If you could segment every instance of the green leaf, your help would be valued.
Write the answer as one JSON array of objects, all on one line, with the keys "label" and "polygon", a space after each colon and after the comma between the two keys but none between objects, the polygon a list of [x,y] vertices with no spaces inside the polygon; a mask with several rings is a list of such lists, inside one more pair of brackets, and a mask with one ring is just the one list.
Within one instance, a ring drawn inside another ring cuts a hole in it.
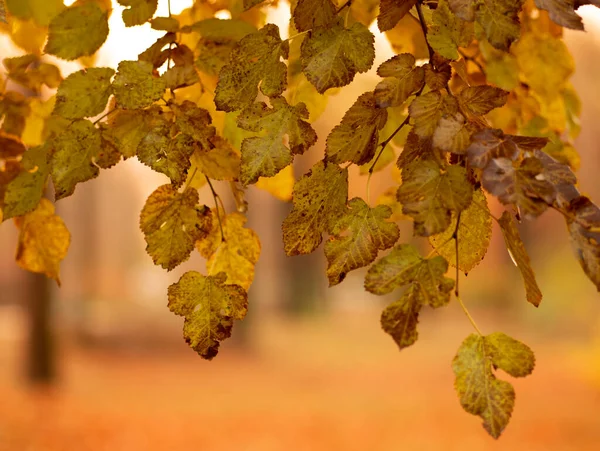
[{"label": "green leaf", "polygon": [[451,222],[451,212],[460,212],[468,207],[472,201],[473,187],[467,179],[467,174],[465,168],[458,166],[450,166],[443,170],[435,161],[422,160],[412,163],[405,168],[402,175],[403,182],[400,186],[397,193],[397,199],[403,206],[403,213],[411,216],[414,220],[414,233],[421,236],[428,236],[440,233],[447,229]]},{"label": "green leaf", "polygon": [[212,217],[210,210],[205,206],[198,206],[198,192],[193,188],[180,193],[170,184],[159,186],[148,198],[140,214],[140,227],[147,243],[146,251],[152,258],[155,264],[161,266],[169,271],[188,259],[194,247],[195,242],[205,237],[211,231]]},{"label": "green leaf", "polygon": [[381,32],[388,31],[395,27],[398,22],[404,17],[417,2],[417,0],[381,0],[379,14],[377,18],[378,27]]},{"label": "green leaf", "polygon": [[288,59],[289,46],[287,42],[280,39],[278,26],[269,23],[262,29],[243,38],[231,53],[229,62],[221,70],[215,93],[215,103],[218,110],[230,112],[241,109],[253,102],[257,96],[259,82],[261,92],[270,97],[281,95],[286,88],[287,67],[280,59]]},{"label": "green leaf", "polygon": [[[317,135],[309,123],[304,120],[309,118],[306,106],[302,103],[293,106],[289,105],[283,97],[271,98],[272,109],[262,102],[255,103],[242,111],[238,118],[238,126],[243,129],[256,132],[264,132],[259,136],[245,138],[242,143],[241,150],[242,156],[240,178],[241,183],[245,185],[256,182],[260,176],[271,177],[292,162],[292,155],[303,153],[317,141]],[[288,146],[284,145],[284,138],[287,134],[288,140]]]},{"label": "green leaf", "polygon": [[414,94],[422,88],[425,80],[425,70],[421,67],[415,67],[415,58],[412,54],[405,53],[395,56],[380,65],[377,71],[378,75],[384,78],[376,87],[374,92],[377,102],[377,106],[381,108],[400,106],[413,94]]},{"label": "green leaf", "polygon": [[427,34],[427,39],[433,50],[434,50],[446,59],[455,60],[459,59],[458,47],[466,47],[470,44],[474,37],[473,24],[465,21],[453,14],[445,0],[440,0],[436,8],[432,14],[432,23]]},{"label": "green leaf", "polygon": [[53,113],[68,119],[80,119],[86,117],[93,117],[103,112],[105,108],[111,93],[111,78],[115,72],[112,68],[89,68],[74,73],[68,76],[61,84],[58,89],[56,96],[56,101]]},{"label": "green leaf", "polygon": [[343,281],[348,272],[368,265],[374,261],[377,256],[378,250],[388,249],[395,244],[399,236],[398,226],[394,223],[386,221],[391,215],[392,211],[389,207],[381,205],[371,209],[361,198],[354,198],[348,202],[349,211],[336,222],[332,232],[333,237],[325,243],[325,252],[328,262],[327,274],[330,286],[336,285]]},{"label": "green leaf", "polygon": [[76,184],[89,180],[98,176],[100,167],[106,168],[115,164],[121,156],[103,140],[100,132],[89,120],[76,120],[66,128],[50,142],[51,148],[49,159],[51,174],[55,190],[55,196],[57,200],[73,194]]},{"label": "green leaf", "polygon": [[126,109],[135,109],[148,107],[155,101],[161,98],[166,88],[166,84],[164,78],[154,77],[152,64],[145,61],[121,61],[118,66],[118,70],[113,82],[113,91],[119,107]]},{"label": "green leaf", "polygon": [[322,241],[322,234],[333,230],[339,218],[345,214],[348,191],[348,171],[333,164],[326,164],[321,161],[314,165],[310,172],[296,182],[293,193],[293,208],[283,223],[283,234],[284,248],[287,255],[309,254],[317,248]]},{"label": "green leaf", "polygon": [[135,156],[139,145],[146,136],[153,129],[153,118],[160,115],[160,107],[155,106],[145,110],[125,110],[119,109],[110,115],[108,119],[106,128],[102,131],[103,137],[111,142],[114,146],[118,148],[125,158]]},{"label": "green leaf", "polygon": [[414,298],[414,302],[428,305],[434,308],[446,305],[450,299],[450,294],[454,286],[454,281],[444,276],[448,268],[448,263],[443,257],[439,256],[423,259],[413,245],[407,244],[399,244],[386,256],[381,258],[370,267],[365,278],[365,290],[378,295],[386,294],[405,285],[410,285],[409,289],[416,290],[409,295]]},{"label": "green leaf", "polygon": [[469,163],[472,167],[479,168],[486,168],[492,159],[501,158],[505,158],[511,160],[515,160],[520,156],[522,152],[530,152],[538,149],[542,149],[548,142],[547,138],[530,137],[509,135],[504,134],[501,129],[484,129],[472,135],[472,140],[471,144],[466,150]]},{"label": "green leaf", "polygon": [[549,16],[554,22],[563,27],[579,30],[584,30],[584,26],[581,17],[575,13],[575,0],[535,0],[535,4],[537,8],[548,11]]},{"label": "green leaf", "polygon": [[[451,266],[456,266],[456,243],[458,238],[458,268],[466,274],[482,261],[490,243],[492,232],[492,221],[491,214],[488,208],[486,198],[482,191],[479,189],[474,191],[472,203],[467,209],[461,212],[459,226],[456,230],[457,215],[453,212],[451,224],[444,232],[430,237],[429,242],[439,255],[445,258]],[[457,239],[453,234],[457,231]]]},{"label": "green leaf", "polygon": [[576,199],[569,207],[570,216],[567,216],[567,224],[570,235],[572,248],[581,266],[588,277],[600,292],[600,209],[587,198],[582,196]]},{"label": "green leaf", "polygon": [[293,11],[293,18],[295,27],[298,32],[308,31],[318,27],[328,27],[334,22],[337,16],[337,12],[336,7],[331,0],[298,0],[297,4]]},{"label": "green leaf", "polygon": [[151,25],[152,29],[165,31],[170,32],[175,32],[179,31],[180,25],[179,21],[173,17],[157,17],[151,20]]},{"label": "green leaf", "polygon": [[331,162],[340,164],[349,161],[359,165],[369,162],[374,156],[379,143],[379,133],[385,126],[388,115],[385,109],[377,107],[375,97],[371,91],[361,95],[345,114],[340,124],[334,127],[327,138],[325,151],[327,160]]},{"label": "green leaf", "polygon": [[492,364],[486,348],[484,337],[472,333],[461,345],[453,361],[453,370],[456,376],[455,385],[463,409],[469,413],[480,416],[483,420],[483,426],[492,437],[498,438],[508,423],[514,407],[515,394],[512,385],[507,382],[499,380],[495,377],[492,371]]},{"label": "green leaf", "polygon": [[448,95],[443,95],[438,91],[433,91],[419,96],[413,100],[409,107],[409,114],[413,122],[413,128],[416,134],[423,138],[431,137],[435,132],[442,117],[454,115],[458,112],[458,104],[455,97]]},{"label": "green leaf", "polygon": [[542,294],[537,284],[533,270],[531,267],[529,257],[520,236],[514,220],[511,214],[505,211],[500,218],[499,223],[509,255],[519,270],[523,279],[526,291],[527,301],[537,307],[540,303],[542,298]]},{"label": "green leaf", "polygon": [[337,23],[327,28],[321,27],[312,31],[309,37],[305,38],[301,47],[301,61],[302,69],[307,78],[315,87],[320,94],[324,93],[328,89],[348,85],[354,78],[356,74],[368,71],[373,64],[375,55],[373,34],[363,24],[355,23],[348,28],[344,28],[341,17]]},{"label": "green leaf", "polygon": [[72,60],[84,56],[92,55],[100,48],[107,38],[109,30],[108,23],[108,12],[102,10],[95,2],[85,2],[67,8],[53,18],[49,25],[48,38],[44,52],[66,60]]},{"label": "green leaf", "polygon": [[215,276],[205,276],[195,271],[188,271],[177,282],[168,287],[168,307],[174,313],[185,318],[183,330],[184,339],[203,359],[210,360],[217,355],[220,343],[231,335],[234,319],[243,319],[247,310],[247,296],[245,292],[240,286],[225,284],[225,275],[222,273]]},{"label": "green leaf", "polygon": [[151,19],[156,11],[158,2],[158,0],[117,0],[119,4],[128,8],[123,10],[122,17],[124,24],[129,27],[143,24]]},{"label": "green leaf", "polygon": [[7,9],[11,15],[20,19],[25,20],[33,19],[37,25],[44,27],[49,25],[49,24],[54,17],[64,9],[63,0],[5,0]]},{"label": "green leaf", "polygon": [[464,88],[459,94],[457,98],[460,106],[465,113],[477,116],[488,114],[493,109],[503,106],[506,102],[509,93],[498,88],[487,85],[481,85],[477,86],[472,86]]},{"label": "green leaf", "polygon": [[[221,226],[216,219],[212,221],[212,228],[206,237],[196,242],[197,249],[207,259],[207,270],[209,275],[216,275],[222,272],[227,275],[226,283],[236,284],[247,290],[249,289],[254,277],[255,266],[259,258],[261,249],[260,241],[256,233],[251,229],[244,227],[247,219],[243,214],[234,211],[221,219]],[[223,231],[224,242],[221,238],[221,227]],[[214,209],[213,215],[218,214]]]},{"label": "green leaf", "polygon": [[390,304],[382,311],[380,322],[383,330],[391,336],[401,350],[415,343],[418,338],[418,333],[417,329],[419,313],[421,309],[422,305],[419,298],[417,284],[412,284],[404,293],[401,299]]},{"label": "green leaf", "polygon": [[4,197],[4,205],[2,208],[2,219],[5,220],[17,216],[21,216],[34,210],[39,203],[43,195],[49,173],[49,168],[47,162],[47,146],[39,146],[27,150],[23,155],[21,162],[23,169],[13,180],[8,183]]}]

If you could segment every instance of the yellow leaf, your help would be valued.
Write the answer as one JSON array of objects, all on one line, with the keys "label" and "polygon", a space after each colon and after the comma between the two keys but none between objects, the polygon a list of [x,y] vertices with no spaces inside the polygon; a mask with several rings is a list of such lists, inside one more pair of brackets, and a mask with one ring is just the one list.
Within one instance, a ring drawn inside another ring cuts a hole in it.
[{"label": "yellow leaf", "polygon": [[15,219],[16,224],[20,231],[16,259],[20,267],[29,271],[43,274],[55,280],[60,286],[60,263],[66,255],[70,244],[70,233],[61,218],[54,214],[54,205],[48,199],[43,199],[34,211]]},{"label": "yellow leaf", "polygon": [[275,197],[283,201],[290,201],[292,198],[292,194],[295,181],[294,173],[292,165],[288,165],[273,177],[260,177],[255,186],[260,189],[267,191]]}]

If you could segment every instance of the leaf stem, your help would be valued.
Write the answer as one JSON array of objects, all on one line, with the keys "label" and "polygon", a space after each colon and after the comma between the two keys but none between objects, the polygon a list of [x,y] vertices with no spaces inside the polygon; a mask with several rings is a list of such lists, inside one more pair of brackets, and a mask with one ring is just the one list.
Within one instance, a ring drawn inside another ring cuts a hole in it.
[{"label": "leaf stem", "polygon": [[[220,197],[216,192],[209,177],[205,175],[206,180],[209,186],[213,196],[215,204],[215,208],[217,213],[217,217],[219,225],[222,243],[226,241],[224,235],[221,217],[219,211],[219,207],[217,199],[220,201]],[[221,200],[221,206],[223,210],[224,215],[225,214],[225,210]]]},{"label": "leaf stem", "polygon": [[336,14],[338,14],[346,7],[350,7],[351,5],[351,0],[347,0],[342,6],[340,6],[336,12]]},{"label": "leaf stem", "polygon": [[117,108],[113,108],[101,116],[93,122],[93,125],[95,125],[103,119],[104,119],[117,110]]},{"label": "leaf stem", "polygon": [[300,32],[289,37],[287,39],[288,42],[291,41],[296,38],[304,35],[310,32],[311,31],[310,29],[302,32]]},{"label": "leaf stem", "polygon": [[421,6],[421,0],[418,0],[416,4],[416,8],[419,20],[426,44],[428,49],[429,59],[431,60],[432,57],[434,52],[430,45],[428,40],[427,37],[427,28],[425,20],[423,14]]},{"label": "leaf stem", "polygon": [[196,167],[193,172],[191,176],[187,181],[183,188],[183,191],[186,191],[189,187],[191,184],[198,171],[198,167]]},{"label": "leaf stem", "polygon": [[171,0],[167,0],[168,12],[168,17],[171,17],[172,16],[171,9]]},{"label": "leaf stem", "polygon": [[484,335],[477,325],[475,321],[471,315],[460,297],[460,296],[456,295],[456,297],[463,311],[469,320],[471,324],[476,331],[480,336],[484,336]]}]

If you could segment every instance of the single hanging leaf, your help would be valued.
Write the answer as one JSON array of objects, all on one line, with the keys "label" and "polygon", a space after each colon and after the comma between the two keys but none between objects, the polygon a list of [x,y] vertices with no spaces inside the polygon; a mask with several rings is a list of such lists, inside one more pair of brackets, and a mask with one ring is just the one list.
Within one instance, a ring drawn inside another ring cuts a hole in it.
[{"label": "single hanging leaf", "polygon": [[209,209],[205,206],[198,206],[198,192],[194,189],[189,189],[180,194],[172,185],[168,184],[159,187],[148,197],[140,215],[140,227],[145,236],[147,244],[146,251],[152,258],[155,264],[161,266],[169,271],[188,259],[196,241],[205,237],[210,231],[213,218]]},{"label": "single hanging leaf", "polygon": [[417,2],[417,0],[381,0],[380,5],[379,14],[377,18],[378,27],[381,32],[388,31],[395,27],[398,22],[404,17]]},{"label": "single hanging leaf", "polygon": [[337,221],[332,231],[333,236],[325,245],[325,254],[328,261],[327,274],[330,286],[336,285],[343,281],[348,272],[368,265],[374,261],[377,256],[378,250],[384,250],[393,246],[399,238],[399,230],[397,224],[387,221],[391,215],[392,211],[389,207],[381,205],[371,209],[361,198],[354,198],[348,202],[349,211]]},{"label": "single hanging leaf", "polygon": [[348,171],[333,164],[326,164],[320,161],[308,173],[295,183],[293,195],[293,208],[282,224],[284,248],[287,255],[309,254],[317,248],[322,241],[322,233],[332,231],[339,218],[345,213],[348,193]]},{"label": "single hanging leaf", "polygon": [[418,286],[415,283],[406,290],[401,299],[390,304],[382,311],[380,322],[383,330],[391,336],[401,350],[415,343],[418,338],[418,333],[417,329],[419,313],[422,306],[418,296]]},{"label": "single hanging leaf", "polygon": [[105,108],[111,93],[111,78],[115,72],[112,68],[89,68],[74,73],[68,76],[61,84],[58,88],[53,114],[57,114],[67,119],[80,119],[86,117],[93,117],[103,112]]},{"label": "single hanging leaf", "polygon": [[518,39],[520,34],[520,24],[518,16],[523,4],[523,0],[482,0],[476,4],[475,13],[475,20],[481,25],[484,30],[488,40],[492,46],[500,50],[508,51],[512,42]]},{"label": "single hanging leaf", "polygon": [[117,0],[119,4],[128,8],[123,10],[122,17],[124,24],[128,27],[144,24],[152,18],[157,8],[158,0]]},{"label": "single hanging leaf", "polygon": [[498,88],[487,85],[480,85],[478,86],[472,86],[464,88],[459,94],[457,98],[460,106],[464,112],[477,116],[489,113],[492,109],[501,107],[505,104],[509,93]]},{"label": "single hanging leaf", "polygon": [[234,321],[243,319],[247,310],[247,294],[240,286],[225,284],[225,275],[221,273],[215,276],[205,276],[195,271],[188,271],[177,282],[168,287],[168,307],[174,313],[185,318],[183,330],[184,339],[203,359],[210,360],[217,355],[220,342],[230,337]]},{"label": "single hanging leaf", "polygon": [[500,129],[483,129],[472,135],[472,143],[466,150],[469,163],[472,167],[479,168],[485,168],[493,158],[506,158],[514,161],[520,156],[522,152],[533,151],[537,149],[542,149],[548,142],[547,138],[530,137],[506,135]]},{"label": "single hanging leaf", "polygon": [[334,22],[337,15],[336,5],[330,0],[298,0],[297,4],[293,11],[293,18],[295,27],[298,32],[308,31],[318,27],[328,27]]},{"label": "single hanging leaf", "polygon": [[443,95],[438,91],[433,91],[419,96],[413,100],[409,107],[409,115],[411,116],[414,132],[422,138],[427,138],[432,136],[435,132],[442,117],[454,115],[458,112],[458,104],[455,97],[447,95]]},{"label": "single hanging leaf", "polygon": [[83,2],[64,9],[61,13],[54,17],[50,23],[48,33],[48,40],[45,47],[44,52],[66,60],[73,60],[83,56],[93,55],[104,43],[109,33],[108,20],[108,12],[103,10],[94,2]]},{"label": "single hanging leaf", "polygon": [[327,138],[325,151],[327,160],[338,164],[350,161],[358,165],[369,162],[374,156],[379,143],[379,133],[385,126],[388,116],[386,109],[377,107],[375,97],[371,91],[361,95],[345,114],[340,124],[334,127]]},{"label": "single hanging leaf", "polygon": [[89,120],[75,120],[50,142],[51,148],[49,156],[50,170],[55,190],[55,196],[56,200],[69,196],[74,192],[76,184],[89,180],[98,176],[100,168],[108,168],[117,163],[121,155],[111,146],[107,146],[107,142],[103,140],[100,132]]},{"label": "single hanging leaf", "polygon": [[54,214],[54,205],[48,199],[42,199],[35,210],[25,215],[16,218],[15,222],[20,231],[16,257],[17,264],[22,268],[29,271],[44,274],[48,277],[54,279],[60,287],[60,263],[66,255],[70,244],[70,233],[61,218]]},{"label": "single hanging leaf", "polygon": [[318,92],[322,94],[328,89],[348,85],[354,78],[356,74],[368,71],[373,64],[375,55],[373,34],[363,25],[357,22],[353,24],[348,28],[344,28],[342,19],[338,18],[337,23],[325,28],[321,27],[313,30],[309,36],[303,40],[301,48],[301,61],[302,69],[308,80],[314,85]]},{"label": "single hanging leaf", "polygon": [[403,182],[400,186],[397,193],[397,199],[403,206],[403,212],[414,219],[414,233],[421,236],[429,236],[443,232],[448,228],[451,222],[451,212],[459,212],[466,209],[471,203],[473,192],[473,187],[467,179],[466,170],[462,167],[453,165],[443,169],[434,161],[419,161],[412,163],[405,168],[402,175]]},{"label": "single hanging leaf", "polygon": [[[467,273],[482,261],[490,243],[492,232],[492,221],[491,214],[488,208],[486,198],[482,191],[479,189],[473,192],[473,199],[469,207],[460,213],[460,221],[457,232],[458,238],[458,266],[461,271]],[[457,214],[453,213],[450,225],[444,232],[430,237],[429,242],[439,255],[445,258],[451,266],[456,266],[456,240],[453,236],[456,229]]]},{"label": "single hanging leaf", "polygon": [[483,420],[483,426],[492,437],[498,438],[509,422],[514,407],[515,395],[512,385],[495,377],[493,369],[500,368],[515,377],[523,377],[531,374],[535,364],[535,358],[531,349],[522,343],[502,333],[495,333],[485,336],[472,334],[463,341],[453,361],[453,370],[456,376],[455,387],[458,393],[462,407],[469,413],[480,416]]},{"label": "single hanging leaf", "polygon": [[406,53],[395,56],[380,65],[377,72],[379,76],[385,78],[376,87],[374,92],[378,107],[383,108],[398,106],[402,105],[412,94],[414,94],[422,88],[425,80],[425,70],[421,67],[415,67],[415,58],[412,54]]},{"label": "single hanging leaf", "polygon": [[251,229],[243,227],[248,219],[242,214],[235,211],[221,218],[223,233],[225,240],[221,240],[221,229],[216,215],[223,212],[213,211],[212,228],[207,236],[196,242],[196,247],[203,257],[207,258],[207,270],[209,275],[216,275],[222,272],[226,274],[226,281],[230,284],[236,284],[247,290],[249,289],[254,277],[255,266],[260,255],[261,245],[257,234]]},{"label": "single hanging leaf", "polygon": [[445,0],[440,0],[436,8],[432,14],[432,22],[427,34],[427,39],[433,50],[434,50],[446,59],[455,60],[459,59],[458,47],[466,47],[470,44],[474,37],[474,29],[473,24],[465,21],[453,14]]},{"label": "single hanging leaf", "polygon": [[571,203],[569,207],[569,212],[572,216],[567,216],[567,224],[570,235],[572,247],[581,266],[588,277],[595,285],[600,292],[600,209],[587,198],[582,196]]},{"label": "single hanging leaf", "polygon": [[389,293],[405,285],[410,285],[409,289],[416,290],[408,296],[415,297],[414,302],[428,305],[434,308],[446,305],[450,299],[450,294],[454,286],[454,281],[444,276],[448,269],[448,263],[443,257],[439,256],[423,259],[414,245],[406,244],[399,244],[388,255],[381,258],[370,267],[365,278],[365,289],[374,294],[381,295]]},{"label": "single hanging leaf", "polygon": [[455,388],[458,393],[463,409],[469,413],[480,416],[483,420],[483,426],[492,437],[498,438],[508,423],[514,407],[515,393],[511,384],[496,378],[492,371],[492,365],[487,354],[484,337],[472,333],[461,345],[453,361],[453,370],[456,376]]},{"label": "single hanging leaf", "polygon": [[8,183],[4,197],[4,205],[2,208],[3,220],[18,216],[21,216],[34,210],[39,204],[44,192],[46,183],[49,173],[49,168],[47,162],[47,150],[46,146],[39,146],[27,150],[23,156],[21,163],[23,168],[14,179]]},{"label": "single hanging leaf", "polygon": [[281,95],[286,88],[287,68],[280,58],[288,59],[289,43],[281,40],[278,27],[272,24],[268,24],[262,29],[243,38],[231,53],[229,62],[221,70],[215,93],[215,104],[218,110],[229,112],[239,110],[252,103],[257,96],[259,82],[261,92],[265,95],[271,97]]},{"label": "single hanging leaf", "polygon": [[[260,176],[272,177],[292,162],[292,155],[303,153],[317,141],[317,136],[314,130],[306,120],[309,116],[306,107],[302,102],[293,106],[289,105],[283,97],[271,98],[272,109],[263,102],[256,102],[241,112],[238,118],[238,125],[241,129],[257,132],[264,132],[259,136],[245,138],[242,143],[241,150],[242,155],[240,177],[240,182],[245,185],[255,183]],[[288,146],[284,145],[284,136],[288,136]]]},{"label": "single hanging leaf", "polygon": [[530,264],[530,260],[520,236],[514,220],[511,214],[505,211],[500,218],[499,223],[507,249],[513,261],[519,270],[523,279],[525,286],[527,301],[537,307],[540,303],[542,298],[542,294],[537,284],[534,272]]},{"label": "single hanging leaf", "polygon": [[135,109],[148,107],[155,101],[161,98],[166,88],[165,79],[153,76],[153,65],[145,61],[121,61],[118,66],[118,71],[113,82],[113,91],[119,107],[126,109]]},{"label": "single hanging leaf", "polygon": [[516,164],[506,158],[493,159],[482,172],[482,184],[485,190],[494,195],[504,204],[515,204],[524,218],[534,218],[543,213],[556,199],[556,189],[546,178],[540,175],[544,170],[544,164],[536,157],[529,157]]}]

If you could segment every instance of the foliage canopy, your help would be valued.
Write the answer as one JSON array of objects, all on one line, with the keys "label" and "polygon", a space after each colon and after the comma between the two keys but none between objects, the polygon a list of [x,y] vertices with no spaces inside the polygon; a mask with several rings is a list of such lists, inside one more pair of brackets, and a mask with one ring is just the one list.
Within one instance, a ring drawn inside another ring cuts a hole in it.
[{"label": "foliage canopy", "polygon": [[[13,219],[20,232],[16,261],[22,268],[59,280],[59,266],[69,247],[70,233],[45,194],[51,184],[55,201],[73,195],[78,186],[123,160],[134,157],[171,180],[151,193],[140,215],[140,226],[152,261],[169,271],[188,259],[195,249],[207,260],[207,276],[191,270],[168,288],[168,308],[184,318],[184,338],[203,359],[214,358],[221,342],[230,336],[234,321],[243,319],[248,307],[247,294],[261,250],[257,235],[246,226],[244,190],[254,184],[294,204],[283,224],[283,245],[287,256],[312,253],[323,241],[330,287],[342,282],[349,272],[366,266],[365,290],[380,295],[398,291],[398,299],[384,309],[380,325],[402,349],[415,343],[421,307],[442,308],[455,297],[477,332],[464,339],[452,363],[460,403],[467,412],[480,416],[487,432],[497,439],[508,423],[516,400],[512,384],[496,377],[498,368],[516,378],[533,372],[534,354],[526,345],[502,333],[482,334],[465,307],[458,290],[460,272],[468,273],[485,257],[494,221],[499,224],[507,248],[523,278],[526,300],[537,307],[543,299],[516,223],[554,209],[564,216],[578,262],[600,291],[600,208],[578,191],[574,171],[580,163],[571,143],[579,132],[580,103],[569,81],[574,63],[561,37],[563,28],[584,29],[576,8],[599,0],[339,0],[293,0],[288,31],[266,22],[265,11],[273,2],[261,0],[199,0],[178,16],[155,17],[158,0],[121,0],[123,21],[128,27],[146,24],[165,33],[134,61],[121,61],[116,69],[93,66],[94,56],[109,35],[108,17],[114,13],[109,0],[79,0],[67,7],[59,0],[0,0],[0,26],[24,55],[3,59],[0,99],[0,219]],[[375,56],[373,21],[398,53],[376,69],[381,80],[357,99],[326,138],[323,158],[294,183],[291,162],[318,142],[312,124],[324,110],[327,98],[373,67]],[[392,191],[378,199],[348,197],[349,166],[356,165],[369,178],[388,169],[394,158],[401,175]],[[400,243],[398,220],[413,222],[413,237],[427,237],[433,251],[424,257],[408,236]],[[239,211],[226,212],[211,180],[230,181]],[[65,78],[46,55],[79,62],[85,67]],[[198,190],[208,185],[216,202],[213,208],[199,204]],[[489,211],[487,198],[494,195],[506,208],[499,219]],[[214,17],[221,10],[229,11],[231,20]],[[38,97],[49,89],[55,93],[48,99]]]}]

